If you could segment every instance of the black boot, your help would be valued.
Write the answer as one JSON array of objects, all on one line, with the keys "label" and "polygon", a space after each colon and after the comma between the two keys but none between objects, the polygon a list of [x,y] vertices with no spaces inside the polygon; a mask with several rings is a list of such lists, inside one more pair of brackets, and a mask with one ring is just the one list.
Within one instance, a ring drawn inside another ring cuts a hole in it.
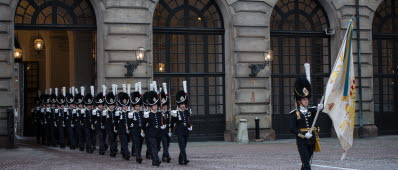
[{"label": "black boot", "polygon": [[140,165],[142,162],[142,158],[136,158],[136,160]]}]

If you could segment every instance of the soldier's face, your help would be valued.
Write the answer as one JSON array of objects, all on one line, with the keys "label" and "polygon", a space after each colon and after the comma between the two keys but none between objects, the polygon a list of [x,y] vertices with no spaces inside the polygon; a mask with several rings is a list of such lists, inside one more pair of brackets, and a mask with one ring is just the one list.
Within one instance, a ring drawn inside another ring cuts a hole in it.
[{"label": "soldier's face", "polygon": [[156,111],[158,108],[158,106],[156,105],[152,105],[151,107],[153,111]]},{"label": "soldier's face", "polygon": [[46,104],[46,107],[50,107],[50,104]]},{"label": "soldier's face", "polygon": [[108,105],[109,109],[114,110],[115,109],[115,105],[109,105],[109,107]]},{"label": "soldier's face", "polygon": [[83,104],[78,104],[79,109],[80,108],[83,108]]},{"label": "soldier's face", "polygon": [[165,110],[167,110],[167,105],[162,105],[162,109]]},{"label": "soldier's face", "polygon": [[300,106],[305,107],[307,107],[309,103],[309,99],[307,98],[302,98],[300,101]]},{"label": "soldier's face", "polygon": [[127,106],[122,106],[122,108],[125,112],[127,110]]},{"label": "soldier's face", "polygon": [[64,108],[64,105],[62,104],[58,106],[60,106],[60,108]]},{"label": "soldier's face", "polygon": [[52,108],[56,107],[56,104],[51,104],[51,107],[54,107]]},{"label": "soldier's face", "polygon": [[92,109],[94,107],[91,105],[87,105],[88,110],[89,109]]},{"label": "soldier's face", "polygon": [[139,105],[135,105],[134,108],[137,112],[138,111],[140,110],[140,106]]},{"label": "soldier's face", "polygon": [[181,110],[185,110],[186,108],[185,104],[180,104],[179,107]]},{"label": "soldier's face", "polygon": [[100,104],[101,105],[97,105],[98,109],[103,110],[104,109],[104,105]]},{"label": "soldier's face", "polygon": [[70,109],[71,108],[74,108],[74,104],[69,104]]}]

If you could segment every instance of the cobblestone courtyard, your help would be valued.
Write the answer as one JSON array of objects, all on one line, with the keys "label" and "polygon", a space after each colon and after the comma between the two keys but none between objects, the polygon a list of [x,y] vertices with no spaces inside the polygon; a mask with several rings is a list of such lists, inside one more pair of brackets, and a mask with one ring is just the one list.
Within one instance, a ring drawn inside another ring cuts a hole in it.
[{"label": "cobblestone courtyard", "polygon": [[[299,157],[295,143],[293,139],[287,140],[280,140],[268,142],[244,144],[239,144],[228,142],[194,142],[188,143],[188,158],[191,162],[186,166],[182,166],[177,164],[178,148],[176,143],[172,143],[170,148],[172,159],[171,163],[162,163],[159,168],[162,169],[299,169],[300,165]],[[137,164],[134,158],[129,161],[124,161],[119,153],[116,158],[109,157],[109,154],[102,156],[98,155],[98,150],[93,154],[89,154],[75,150],[64,149],[41,146],[34,144],[30,141],[24,141],[20,143],[18,148],[14,150],[0,149],[0,169],[74,169],[72,170],[82,169],[159,169],[152,167],[150,160],[144,159],[143,164]],[[341,151],[337,138],[321,138],[322,151],[313,157],[313,169],[372,169],[376,170],[394,169],[398,169],[398,136],[381,136],[372,138],[358,139],[354,139],[354,146],[348,154],[346,160],[340,161]]]}]

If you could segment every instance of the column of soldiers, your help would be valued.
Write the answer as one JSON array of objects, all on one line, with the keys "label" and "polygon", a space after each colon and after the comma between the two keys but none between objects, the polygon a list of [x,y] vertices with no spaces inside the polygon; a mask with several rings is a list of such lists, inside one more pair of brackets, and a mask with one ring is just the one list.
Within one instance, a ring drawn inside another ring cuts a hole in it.
[{"label": "column of soldiers", "polygon": [[[177,109],[172,111],[166,82],[159,89],[155,81],[150,86],[150,90],[142,94],[141,82],[135,84],[135,90],[130,94],[130,85],[122,84],[123,91],[118,93],[118,87],[113,83],[111,91],[107,93],[107,87],[102,84],[102,91],[97,94],[94,93],[94,86],[90,86],[90,92],[86,93],[84,86],[79,89],[71,87],[68,94],[63,86],[62,91],[59,95],[57,87],[54,94],[50,88],[48,94],[46,89],[45,94],[39,94],[34,100],[35,106],[32,110],[33,120],[36,130],[37,142],[44,145],[63,148],[67,146],[73,150],[78,147],[80,151],[85,151],[88,153],[94,153],[98,145],[98,153],[103,156],[109,148],[109,157],[116,157],[117,153],[119,152],[117,138],[119,138],[120,144],[120,152],[124,160],[129,160],[130,156],[135,156],[138,163],[142,163],[143,159],[141,153],[144,141],[147,147],[146,158],[152,159],[152,165],[159,166],[161,161],[170,163],[171,159],[169,152],[170,141],[173,131],[177,138],[180,151],[178,161],[180,165],[187,165],[189,161],[187,157],[186,148],[189,134],[192,130],[191,115],[188,104],[188,95],[186,81],[183,82],[184,91],[177,91],[176,98]],[[161,149],[163,150],[162,159],[159,158],[159,153]],[[129,142],[131,142],[131,150],[129,150]]]}]

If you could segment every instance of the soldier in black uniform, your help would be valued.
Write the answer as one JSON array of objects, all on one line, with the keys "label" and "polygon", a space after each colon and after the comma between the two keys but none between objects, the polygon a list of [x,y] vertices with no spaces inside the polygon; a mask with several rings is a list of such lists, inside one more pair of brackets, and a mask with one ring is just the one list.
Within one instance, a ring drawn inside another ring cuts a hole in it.
[{"label": "soldier in black uniform", "polygon": [[59,138],[59,142],[60,148],[65,148],[65,128],[66,126],[65,121],[66,117],[66,113],[68,110],[65,106],[66,101],[65,96],[66,95],[65,91],[65,87],[63,87],[62,92],[62,94],[58,95],[57,100],[58,106],[59,104],[58,112],[58,114],[56,110],[57,118],[57,123]]},{"label": "soldier in black uniform", "polygon": [[96,127],[96,131],[98,136],[99,144],[99,153],[100,155],[104,155],[105,153],[105,142],[106,138],[105,123],[106,115],[107,111],[105,110],[104,109],[105,99],[104,95],[106,92],[106,87],[104,86],[102,86],[103,90],[103,92],[101,92],[95,97],[95,101],[96,109],[92,111],[95,112],[95,118],[94,116],[95,121],[94,123]]},{"label": "soldier in black uniform", "polygon": [[161,130],[161,140],[163,149],[163,153],[162,160],[164,162],[170,163],[171,157],[170,159],[169,148],[171,135],[172,135],[170,126],[171,118],[170,113],[168,109],[169,101],[168,95],[166,95],[165,91],[161,91],[161,108],[163,123],[166,127],[166,128]]},{"label": "soldier in black uniform", "polygon": [[90,92],[90,93],[85,94],[84,99],[84,103],[86,107],[86,109],[84,113],[84,129],[86,140],[86,152],[89,153],[93,153],[95,145],[94,144],[95,133],[94,118],[96,116],[96,112],[93,111],[93,102],[94,90],[94,86],[90,86],[91,91]]},{"label": "soldier in black uniform", "polygon": [[[84,141],[85,141],[84,124],[84,116],[86,109],[85,110],[83,103],[84,99],[83,92],[84,94],[84,90],[81,90],[81,92],[76,94],[74,100],[77,107],[76,112],[76,120],[75,133],[77,138],[79,149],[80,151],[84,151],[85,146]],[[84,88],[85,87],[81,88],[84,89]]]},{"label": "soldier in black uniform", "polygon": [[173,110],[171,113],[172,118],[171,121],[171,128],[174,129],[175,127],[175,135],[177,135],[178,143],[180,151],[179,157],[179,161],[178,159],[180,165],[187,165],[189,162],[186,151],[187,142],[190,131],[192,131],[191,115],[186,106],[188,103],[188,94],[183,91],[179,91],[176,95],[176,101],[178,108],[178,110]]},{"label": "soldier in black uniform", "polygon": [[[144,131],[144,136],[146,148],[147,148],[146,153],[146,157],[147,159],[151,159],[151,149],[150,145],[151,147],[149,140],[149,136],[147,135],[145,135],[146,133],[146,126],[145,123],[143,128],[145,132]],[[144,109],[143,114],[148,115],[150,111],[150,106],[147,104],[146,99],[149,97],[147,97],[149,93],[149,91],[145,92],[142,96],[143,103],[144,107],[143,107]]]},{"label": "soldier in black uniform", "polygon": [[49,133],[50,141],[49,141],[51,146],[55,147],[56,145],[56,131],[57,127],[56,120],[55,114],[56,115],[55,111],[57,103],[56,101],[57,97],[56,94],[52,94],[52,89],[50,89],[50,101],[51,105],[50,110],[47,114],[48,114],[48,118],[47,125],[48,123]]},{"label": "soldier in black uniform", "polygon": [[147,125],[146,124],[146,129],[145,133],[148,137],[150,145],[150,149],[152,161],[152,165],[157,166],[159,166],[161,162],[159,159],[158,152],[160,147],[161,137],[161,129],[165,129],[165,125],[163,125],[162,113],[158,111],[159,99],[158,94],[154,91],[150,91],[145,98],[146,104],[150,106],[150,112],[148,113],[144,113],[144,117]]},{"label": "soldier in black uniform", "polygon": [[41,95],[40,98],[41,104],[39,116],[40,122],[40,128],[41,140],[41,144],[44,145],[46,144],[46,121],[45,117],[46,109],[46,101],[50,99],[48,99],[49,96],[45,94]]},{"label": "soldier in black uniform", "polygon": [[40,113],[41,103],[39,97],[35,97],[34,100],[35,107],[31,110],[33,122],[34,127],[35,125],[36,136],[37,144],[40,144],[41,140],[41,128]]},{"label": "soldier in black uniform", "polygon": [[112,157],[116,157],[117,151],[117,145],[116,141],[117,137],[117,126],[116,124],[117,122],[120,118],[120,112],[116,112],[116,98],[113,92],[109,92],[105,97],[105,101],[108,108],[106,111],[106,124],[105,126],[108,137],[108,141],[110,150],[110,156]]},{"label": "soldier in black uniform", "polygon": [[[310,161],[315,150],[319,141],[317,134],[319,128],[314,128],[313,132],[309,133],[316,113],[317,111],[317,107],[308,107],[308,102],[311,96],[311,87],[309,81],[304,77],[299,77],[296,81],[294,90],[296,109],[290,112],[290,122],[289,124],[290,128],[290,132],[296,135],[296,141],[302,164],[301,169],[306,170],[311,169],[310,165]],[[319,103],[318,109],[323,109],[323,105]]]},{"label": "soldier in black uniform", "polygon": [[120,107],[121,107],[120,114],[120,119],[118,122],[118,128],[119,138],[121,143],[121,147],[122,155],[125,160],[129,160],[130,156],[130,152],[128,146],[129,134],[130,132],[128,120],[128,108],[130,105],[130,99],[129,95],[125,92],[119,92],[117,102]]},{"label": "soldier in black uniform", "polygon": [[139,164],[142,163],[141,151],[142,149],[143,141],[145,136],[144,131],[144,122],[143,113],[144,112],[140,111],[142,104],[142,97],[139,91],[134,91],[136,92],[131,93],[131,101],[133,109],[129,114],[129,118],[130,132],[133,145],[131,146],[135,148],[136,156],[136,160]]},{"label": "soldier in black uniform", "polygon": [[76,111],[74,103],[74,98],[73,94],[67,94],[66,99],[67,105],[68,103],[68,108],[66,114],[65,123],[66,121],[66,126],[68,133],[68,142],[70,149],[74,150],[76,147],[75,131],[74,129],[76,122],[75,116],[73,115],[76,115]]}]

